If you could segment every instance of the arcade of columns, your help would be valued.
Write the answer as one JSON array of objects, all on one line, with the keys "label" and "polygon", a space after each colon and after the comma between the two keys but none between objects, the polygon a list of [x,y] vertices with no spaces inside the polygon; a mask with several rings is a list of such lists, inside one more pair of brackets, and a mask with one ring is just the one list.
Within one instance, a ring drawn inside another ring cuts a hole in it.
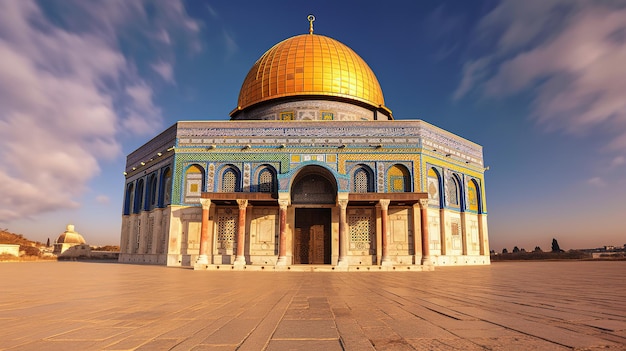
[{"label": "arcade of columns", "polygon": [[[199,255],[196,263],[202,265],[209,265],[210,244],[213,240],[212,221],[209,221],[209,212],[211,204],[211,200],[203,197],[200,201],[202,208],[202,216]],[[237,199],[239,209],[238,228],[236,239],[237,247],[234,266],[239,267],[244,266],[246,262],[244,253],[245,243],[246,212],[248,205],[248,199]],[[339,252],[338,267],[347,266],[348,236],[347,209],[348,199],[339,199],[338,203],[340,211],[339,230]],[[427,214],[429,199],[419,199],[415,206],[419,206],[420,211],[421,231],[421,250],[422,256],[421,265],[430,265],[429,230]],[[278,200],[279,208],[279,256],[276,266],[287,266],[287,248],[286,227],[287,209],[289,200]],[[389,234],[388,227],[388,211],[390,200],[380,198],[379,203],[381,210],[382,254],[381,266],[392,266],[388,253],[388,238]],[[480,253],[484,255],[483,232],[479,227]],[[417,240],[413,240],[414,252],[420,251]],[[480,228],[482,221],[478,220]]]}]

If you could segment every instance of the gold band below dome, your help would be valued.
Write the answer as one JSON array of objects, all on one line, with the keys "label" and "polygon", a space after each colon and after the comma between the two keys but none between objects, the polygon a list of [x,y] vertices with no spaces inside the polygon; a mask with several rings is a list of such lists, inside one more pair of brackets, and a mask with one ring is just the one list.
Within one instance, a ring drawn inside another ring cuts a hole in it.
[{"label": "gold band below dome", "polygon": [[382,91],[376,77],[365,61],[346,45],[329,37],[313,34],[305,34],[289,38],[277,44],[264,53],[251,68],[242,85],[238,101],[238,106],[230,116],[255,104],[283,97],[312,96],[326,96],[354,100],[372,107],[390,112],[385,106]]}]

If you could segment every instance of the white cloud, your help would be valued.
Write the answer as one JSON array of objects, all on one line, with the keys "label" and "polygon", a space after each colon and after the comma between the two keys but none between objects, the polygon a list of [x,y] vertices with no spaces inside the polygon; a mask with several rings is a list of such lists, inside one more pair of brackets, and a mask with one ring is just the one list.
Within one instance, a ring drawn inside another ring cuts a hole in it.
[{"label": "white cloud", "polygon": [[97,195],[95,199],[97,203],[106,205],[110,203],[110,197],[105,195]]},{"label": "white cloud", "polygon": [[228,58],[237,52],[239,49],[238,45],[235,40],[232,34],[225,30],[223,32],[223,37],[226,48],[226,57]]},{"label": "white cloud", "polygon": [[611,168],[619,167],[620,166],[626,164],[626,158],[623,156],[616,156],[611,162]]},{"label": "white cloud", "polygon": [[160,62],[152,64],[151,63],[151,68],[155,71],[166,81],[173,84],[175,83],[174,79],[173,70],[173,65],[170,63],[164,61],[160,61]]},{"label": "white cloud", "polygon": [[[81,206],[77,200],[89,187],[89,181],[100,172],[101,160],[122,157],[119,136],[121,132],[137,134],[152,133],[161,127],[163,117],[154,102],[154,92],[138,73],[134,64],[135,58],[127,58],[119,47],[118,40],[129,40],[130,32],[152,44],[158,41],[152,33],[188,32],[195,36],[199,26],[185,15],[182,4],[172,1],[155,2],[156,15],[150,19],[140,1],[103,1],[99,2],[69,1],[48,4],[46,11],[53,11],[55,6],[61,6],[54,22],[34,1],[0,1],[0,122],[0,222],[36,216],[40,213]],[[100,196],[98,202],[107,200]]]},{"label": "white cloud", "polygon": [[466,63],[462,78],[454,96],[456,100],[475,90],[486,97],[501,97],[530,91],[534,96],[532,113],[535,120],[549,130],[557,130],[577,134],[589,133],[593,128],[600,127],[612,129],[618,134],[614,139],[607,141],[607,149],[618,150],[626,145],[626,100],[624,96],[626,85],[626,7],[624,2],[598,1],[509,1],[502,2],[481,21],[475,34],[481,45],[491,45],[489,52]]},{"label": "white cloud", "polygon": [[598,177],[594,177],[589,179],[588,178],[587,183],[590,185],[597,187],[604,187],[607,185],[605,181],[602,178]]}]

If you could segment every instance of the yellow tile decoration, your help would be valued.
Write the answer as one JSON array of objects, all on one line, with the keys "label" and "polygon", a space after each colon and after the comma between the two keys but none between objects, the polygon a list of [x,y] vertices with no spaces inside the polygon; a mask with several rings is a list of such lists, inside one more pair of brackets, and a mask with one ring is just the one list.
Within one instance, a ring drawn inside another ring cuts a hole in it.
[{"label": "yellow tile decoration", "polygon": [[477,189],[473,181],[469,181],[467,185],[468,203],[469,210],[475,211],[479,211],[478,210]]},{"label": "yellow tile decoration", "polygon": [[281,112],[280,115],[280,119],[283,120],[294,120],[294,113],[292,112]]},{"label": "yellow tile decoration", "polygon": [[333,120],[334,118],[334,116],[332,112],[321,112],[322,118],[322,120]]},{"label": "yellow tile decoration", "polygon": [[326,161],[330,163],[335,163],[336,161],[336,155],[326,155]]},{"label": "yellow tile decoration", "polygon": [[301,158],[300,155],[291,155],[291,161],[292,163],[296,163],[300,162]]}]

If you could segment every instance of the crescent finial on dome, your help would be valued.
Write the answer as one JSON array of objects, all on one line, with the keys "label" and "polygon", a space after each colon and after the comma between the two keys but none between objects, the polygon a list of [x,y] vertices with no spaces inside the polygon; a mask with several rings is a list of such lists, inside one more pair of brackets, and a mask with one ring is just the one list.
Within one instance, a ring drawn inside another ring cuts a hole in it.
[{"label": "crescent finial on dome", "polygon": [[310,24],[309,29],[309,34],[313,34],[313,23],[315,20],[315,16],[311,14],[307,16],[307,18]]}]

